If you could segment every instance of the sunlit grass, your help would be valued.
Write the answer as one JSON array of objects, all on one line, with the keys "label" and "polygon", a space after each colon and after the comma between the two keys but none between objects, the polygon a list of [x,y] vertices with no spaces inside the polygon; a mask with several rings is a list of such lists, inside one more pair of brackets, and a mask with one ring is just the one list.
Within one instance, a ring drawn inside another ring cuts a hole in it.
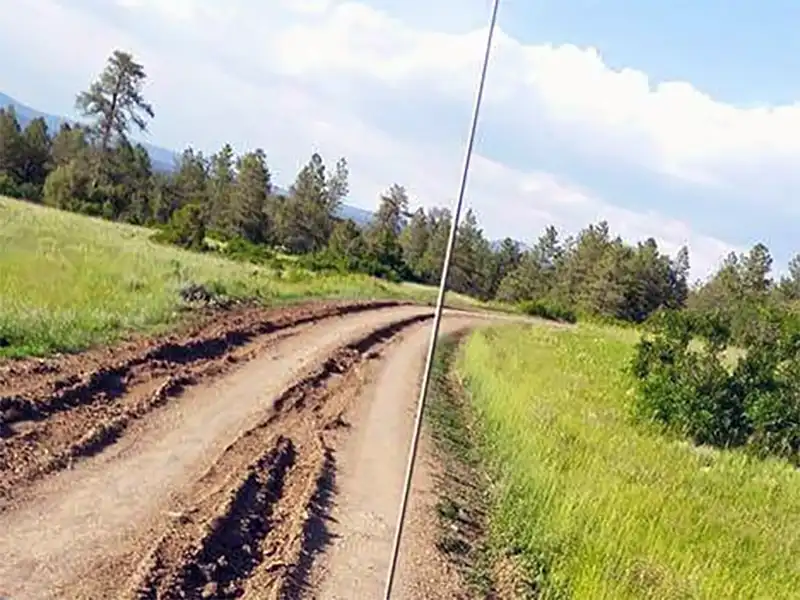
[{"label": "sunlit grass", "polygon": [[[233,297],[255,299],[267,304],[285,303],[310,298],[395,298],[429,302],[435,298],[435,290],[427,287],[392,284],[364,275],[323,275],[291,266],[279,271],[160,245],[149,241],[152,230],[108,222],[12,200],[0,198],[0,356],[17,356],[76,350],[97,343],[110,341],[129,331],[170,326],[183,318],[179,289],[189,283],[204,284]],[[448,295],[448,302],[455,305],[473,305],[457,295]]]},{"label": "sunlit grass", "polygon": [[800,472],[778,460],[758,461],[741,453],[696,448],[635,425],[628,417],[627,405],[633,392],[633,381],[621,370],[630,357],[635,336],[620,329],[585,326],[574,329],[506,327],[472,334],[457,363],[481,422],[481,450],[497,482],[491,510],[491,542],[496,551],[516,551],[516,560],[538,584],[542,598],[614,599],[653,598],[700,598],[714,600],[734,598],[785,599],[800,598]]}]

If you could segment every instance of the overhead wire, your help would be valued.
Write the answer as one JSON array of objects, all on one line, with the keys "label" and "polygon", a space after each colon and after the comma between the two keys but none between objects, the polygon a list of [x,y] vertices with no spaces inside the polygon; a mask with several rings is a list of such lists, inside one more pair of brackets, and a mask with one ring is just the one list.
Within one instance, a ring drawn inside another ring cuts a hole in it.
[{"label": "overhead wire", "polygon": [[493,0],[484,56],[475,99],[461,174],[459,191],[454,203],[451,225],[443,265],[425,365],[421,383],[401,499],[384,593],[384,600],[390,600],[395,580],[399,555],[418,446],[426,399],[429,387],[438,336],[443,312],[447,281],[466,189],[481,106],[499,8],[500,0]]}]

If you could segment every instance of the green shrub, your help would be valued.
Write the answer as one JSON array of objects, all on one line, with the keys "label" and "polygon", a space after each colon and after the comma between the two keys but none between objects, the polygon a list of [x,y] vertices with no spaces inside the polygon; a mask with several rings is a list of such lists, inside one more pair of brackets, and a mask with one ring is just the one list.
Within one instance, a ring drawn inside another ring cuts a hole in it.
[{"label": "green shrub", "polygon": [[4,172],[0,172],[0,196],[3,196],[37,202],[41,201],[42,195],[42,186],[27,182],[19,182],[9,174]]},{"label": "green shrub", "polygon": [[657,423],[698,443],[722,447],[745,446],[760,456],[775,455],[797,462],[800,457],[800,354],[798,350],[800,332],[795,317],[775,315],[763,321],[761,328],[753,328],[748,336],[744,354],[732,368],[725,363],[725,355],[731,335],[730,324],[724,316],[710,314],[700,317],[666,310],[655,315],[647,324],[648,331],[639,341],[630,368],[638,382],[638,392],[633,407],[637,416]]},{"label": "green shrub", "polygon": [[205,238],[206,230],[201,208],[194,204],[187,204],[173,213],[168,223],[151,238],[157,242],[176,245],[184,248],[201,251],[206,249]]},{"label": "green shrub", "polygon": [[374,258],[357,257],[340,255],[328,251],[324,252],[302,255],[298,262],[300,266],[313,271],[332,273],[360,273],[397,283],[403,280],[403,276],[391,267],[382,263]]},{"label": "green shrub", "polygon": [[573,310],[556,303],[541,300],[525,301],[520,304],[520,309],[524,314],[550,320],[571,323],[577,322],[577,315]]},{"label": "green shrub", "polygon": [[9,174],[5,172],[0,172],[0,196],[16,198],[18,197],[18,185],[14,178]]},{"label": "green shrub", "polygon": [[241,237],[229,239],[222,247],[221,253],[227,258],[243,262],[249,262],[261,265],[270,265],[276,260],[276,253],[269,247],[263,244],[255,244]]},{"label": "green shrub", "polygon": [[58,167],[49,174],[44,184],[43,197],[44,203],[52,207],[75,212],[86,212],[87,198],[89,194],[89,179],[84,170],[79,167],[74,161]]}]

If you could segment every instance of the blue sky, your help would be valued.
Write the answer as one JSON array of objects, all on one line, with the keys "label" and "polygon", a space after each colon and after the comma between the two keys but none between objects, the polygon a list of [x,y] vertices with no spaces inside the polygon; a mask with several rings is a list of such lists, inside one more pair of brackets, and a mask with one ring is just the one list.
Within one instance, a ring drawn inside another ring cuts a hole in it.
[{"label": "blue sky", "polygon": [[[634,2],[618,0],[503,0],[468,199],[490,236],[534,240],[550,222],[570,233],[601,217],[629,241],[654,236],[668,252],[689,243],[695,277],[707,274],[727,252],[744,250],[759,240],[768,244],[781,268],[800,247],[795,234],[800,208],[795,198],[800,190],[800,76],[799,3],[789,1],[689,0]],[[351,203],[372,208],[380,192],[396,181],[407,186],[415,203],[430,205],[447,201],[455,192],[490,0],[228,0],[224,3],[208,0],[0,0],[0,55],[16,57],[0,64],[0,90],[47,112],[71,113],[73,97],[102,67],[106,56],[117,46],[133,51],[151,75],[147,93],[157,111],[149,141],[178,149],[190,143],[210,152],[229,140],[239,150],[263,146],[279,181],[286,184],[314,149],[332,162],[342,154],[351,162]]]}]

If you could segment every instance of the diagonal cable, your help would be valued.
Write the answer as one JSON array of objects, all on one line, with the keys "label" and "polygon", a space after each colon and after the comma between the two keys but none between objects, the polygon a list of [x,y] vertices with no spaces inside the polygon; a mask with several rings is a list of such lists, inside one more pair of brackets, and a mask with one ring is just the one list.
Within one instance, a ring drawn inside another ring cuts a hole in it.
[{"label": "diagonal cable", "polygon": [[493,4],[484,57],[474,106],[467,147],[465,153],[459,191],[453,211],[450,232],[441,277],[425,367],[423,375],[406,471],[402,497],[395,534],[389,569],[387,576],[384,599],[390,600],[395,577],[403,529],[407,508],[426,398],[428,390],[432,367],[443,310],[447,279],[456,237],[459,220],[465,193],[485,83],[500,0],[493,0]]}]

